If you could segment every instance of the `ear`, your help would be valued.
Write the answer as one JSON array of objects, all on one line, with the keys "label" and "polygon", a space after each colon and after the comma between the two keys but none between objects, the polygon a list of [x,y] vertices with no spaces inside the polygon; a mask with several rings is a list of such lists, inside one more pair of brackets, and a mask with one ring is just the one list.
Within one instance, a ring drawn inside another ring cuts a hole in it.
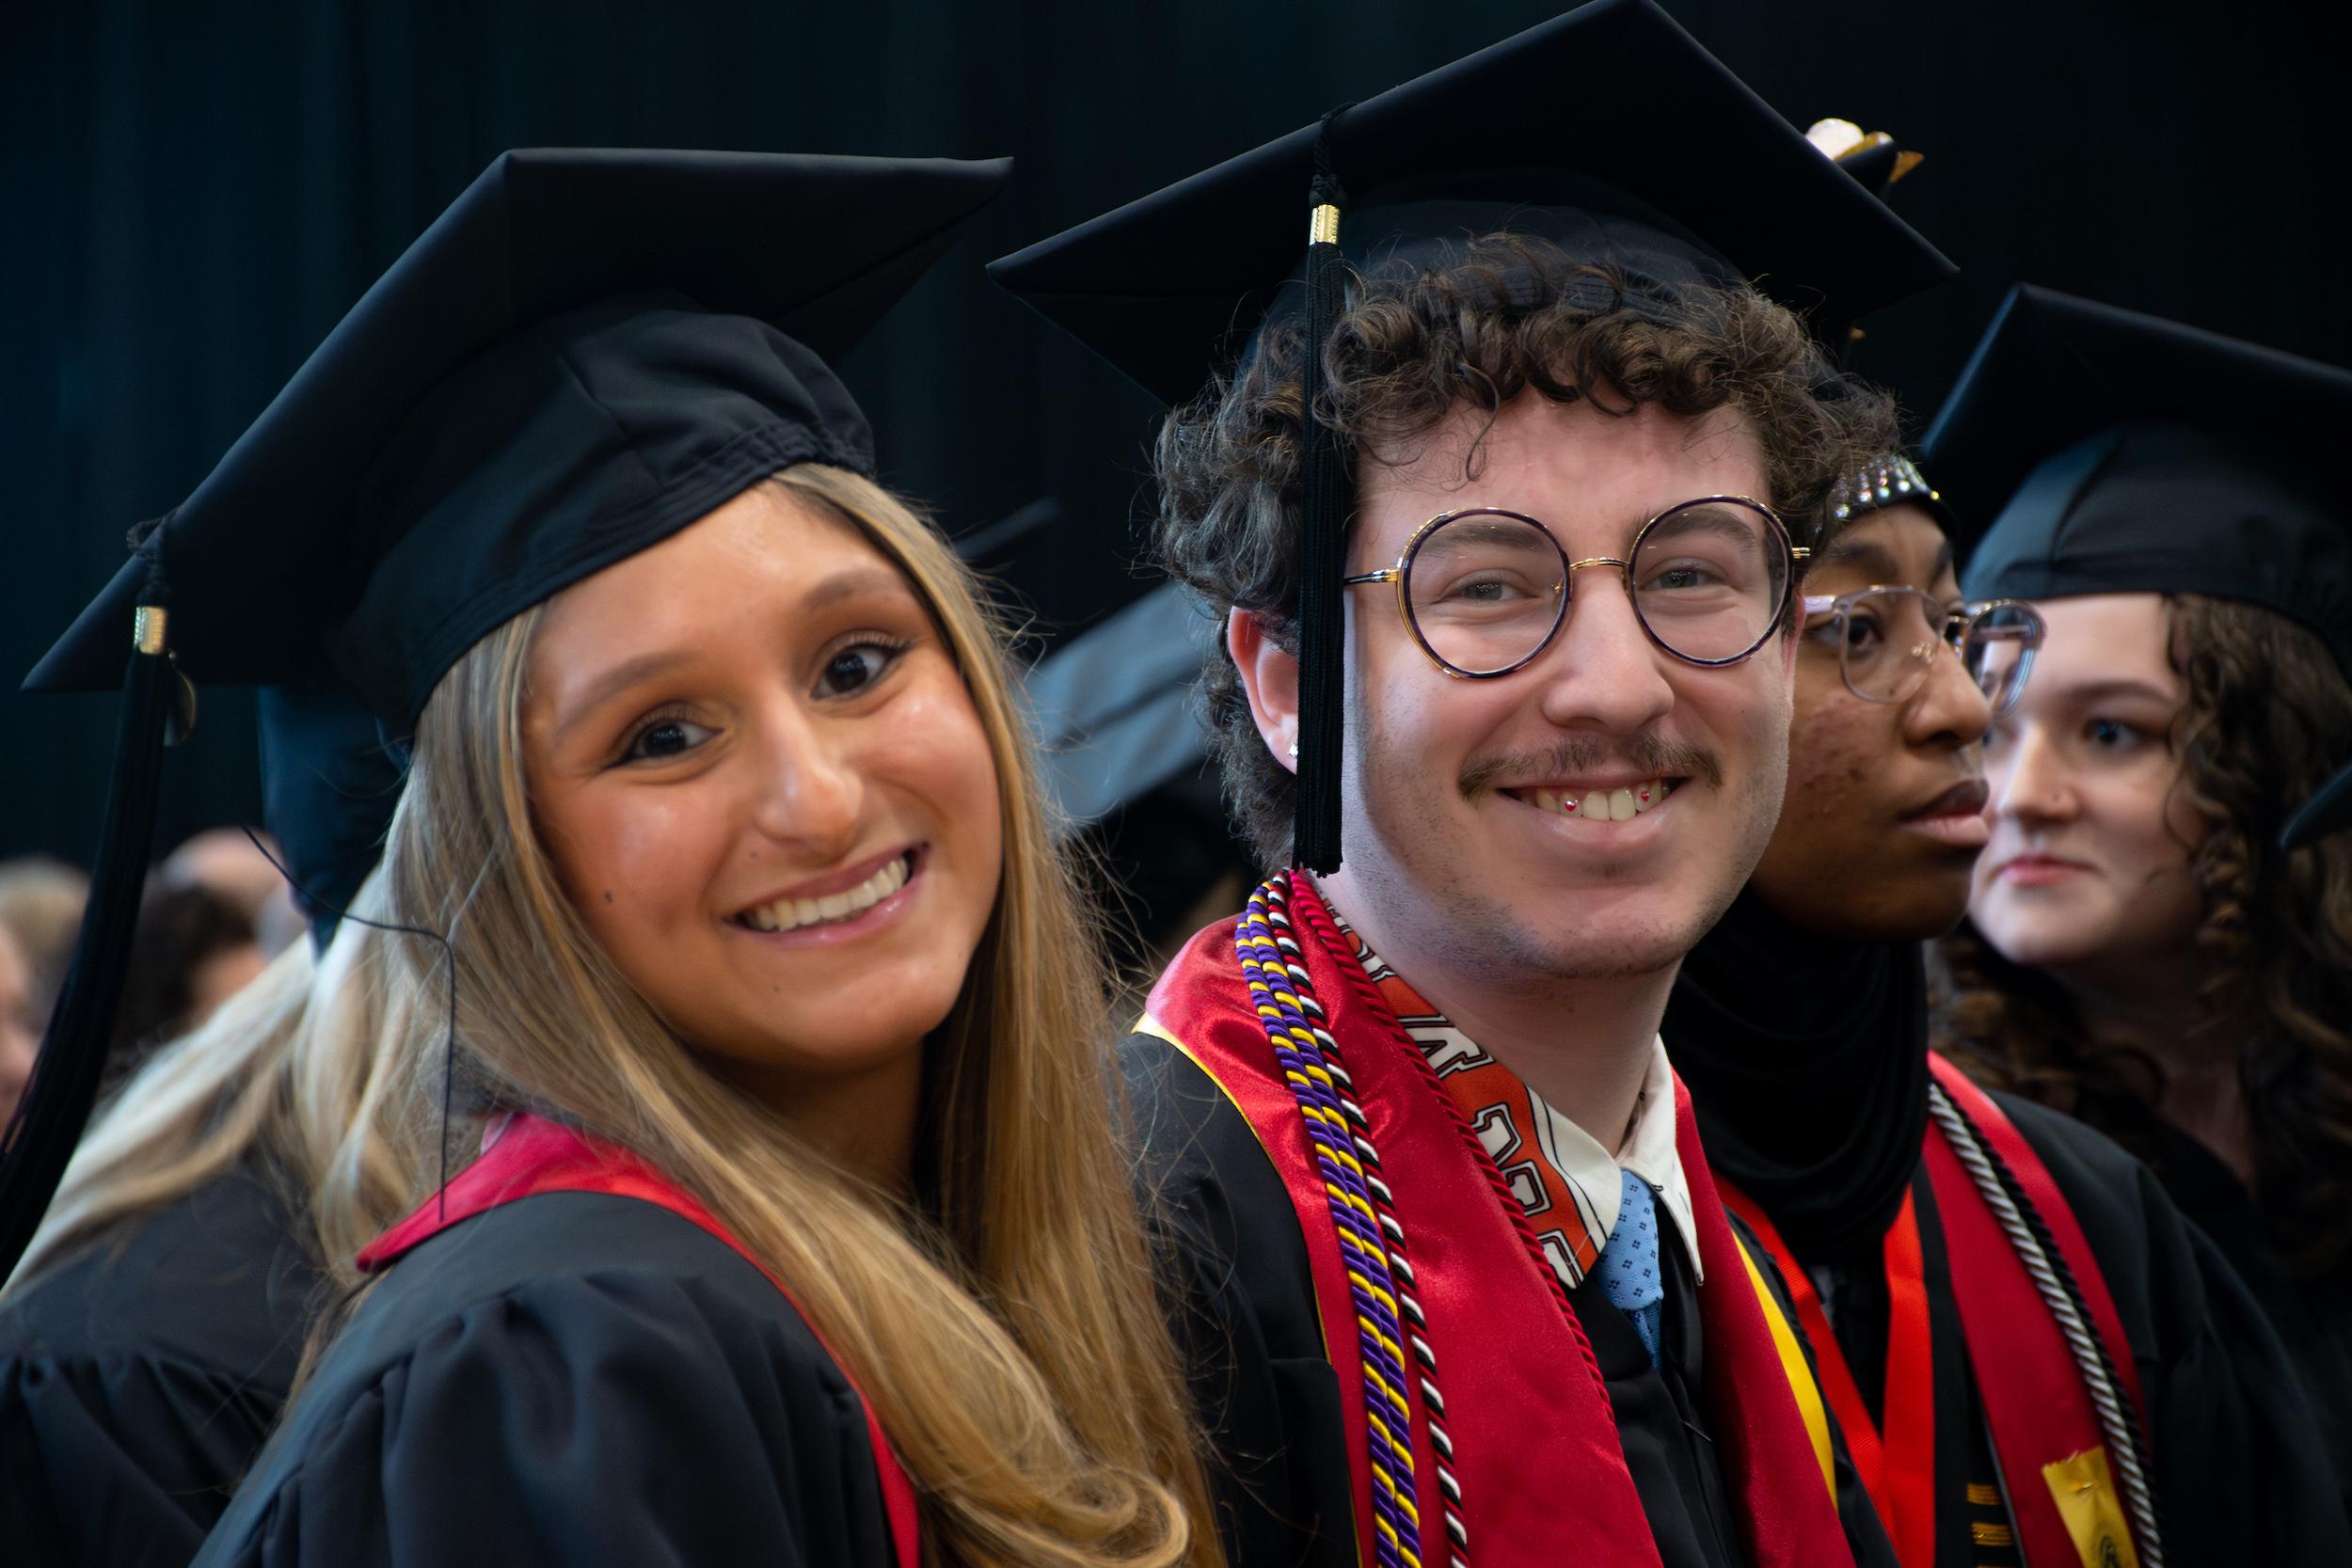
[{"label": "ear", "polygon": [[1236,609],[1229,612],[1226,639],[1227,649],[1240,675],[1259,734],[1279,765],[1296,772],[1295,750],[1298,733],[1298,664],[1296,656],[1282,649],[1258,613]]}]

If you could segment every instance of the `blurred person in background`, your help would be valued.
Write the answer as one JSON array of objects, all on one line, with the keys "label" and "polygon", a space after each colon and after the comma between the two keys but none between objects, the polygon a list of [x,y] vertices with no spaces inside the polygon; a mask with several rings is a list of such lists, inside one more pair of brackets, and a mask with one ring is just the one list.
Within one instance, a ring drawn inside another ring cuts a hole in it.
[{"label": "blurred person in background", "polygon": [[142,901],[116,1018],[107,1077],[109,1088],[126,1079],[154,1045],[200,1027],[225,1002],[262,974],[270,959],[258,942],[246,907],[200,881],[175,882],[159,876],[151,879]]},{"label": "blurred person in background", "polygon": [[305,928],[290,883],[271,857],[284,858],[275,841],[266,833],[250,835],[241,827],[222,827],[200,832],[182,843],[158,867],[158,879],[164,887],[197,886],[206,888],[242,912],[265,958],[285,950]]},{"label": "blurred person in background", "polygon": [[80,869],[51,858],[35,856],[0,863],[0,924],[14,935],[21,957],[30,971],[30,1013],[39,1027],[44,1024],[65,979],[88,891],[88,877]]},{"label": "blurred person in background", "polygon": [[0,1137],[4,1137],[38,1053],[45,1007],[40,1001],[32,966],[27,961],[12,928],[0,923]]},{"label": "blurred person in background", "polygon": [[1969,594],[2031,600],[2048,630],[2025,696],[1987,736],[1991,840],[1976,865],[1968,923],[1946,942],[1939,1027],[1947,1050],[1989,1080],[2080,1117],[2145,1157],[2171,1196],[2229,1257],[2279,1330],[2327,1434],[2338,1485],[2352,1493],[2352,834],[2340,831],[2352,738],[2352,518],[2325,433],[2352,416],[2352,372],[2044,290],[2020,287],[1996,317],[1927,439],[1947,495],[1999,515],[1963,571]]}]

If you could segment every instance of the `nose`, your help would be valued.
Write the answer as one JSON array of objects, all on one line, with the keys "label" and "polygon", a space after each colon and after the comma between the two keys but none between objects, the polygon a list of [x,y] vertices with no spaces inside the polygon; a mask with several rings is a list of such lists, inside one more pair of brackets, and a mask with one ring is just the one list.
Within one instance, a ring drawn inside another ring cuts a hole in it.
[{"label": "nose", "polygon": [[2013,738],[1988,752],[1986,771],[1994,813],[2027,826],[2069,820],[2075,813],[2077,802],[2061,756],[2046,732],[2038,724],[2027,722],[2016,725]]},{"label": "nose", "polygon": [[1675,694],[1661,663],[1669,657],[1646,635],[1636,613],[1619,562],[1579,562],[1586,576],[1571,591],[1565,622],[1534,668],[1544,684],[1542,710],[1548,721],[1562,728],[1589,728],[1622,734],[1637,733],[1663,717],[1673,706]]},{"label": "nose", "polygon": [[1993,715],[1990,702],[1955,650],[1939,641],[1925,680],[1905,705],[1902,717],[1903,738],[1912,746],[1961,750],[1979,742],[1992,726]]},{"label": "nose", "polygon": [[863,778],[845,737],[836,727],[821,722],[790,698],[780,698],[760,720],[761,744],[751,748],[753,825],[763,836],[790,848],[815,865],[840,859],[855,847],[863,804]]}]

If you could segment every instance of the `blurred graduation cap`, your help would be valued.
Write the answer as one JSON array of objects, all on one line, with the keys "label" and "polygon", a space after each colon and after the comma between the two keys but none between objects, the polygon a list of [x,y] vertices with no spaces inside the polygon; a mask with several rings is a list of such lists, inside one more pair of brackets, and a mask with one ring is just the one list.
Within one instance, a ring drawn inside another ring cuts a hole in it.
[{"label": "blurred graduation cap", "polygon": [[[2316,632],[2352,681],[2352,506],[2334,485],[2335,455],[2310,435],[2352,420],[2352,371],[2026,284],[2008,295],[1930,429],[1923,454],[1967,518],[1997,515],[1963,571],[1967,596],[2042,599],[2111,593],[2195,593],[2263,606]],[[2352,768],[2296,814],[2281,837],[2287,847],[2352,822]]]},{"label": "blurred graduation cap", "polygon": [[399,788],[402,741],[440,675],[481,636],[564,587],[659,542],[777,469],[809,460],[873,472],[872,434],[827,361],[851,348],[1008,180],[1009,164],[650,150],[542,150],[503,153],[371,288],[186,501],[135,532],[136,553],[30,674],[27,689],[68,692],[125,683],[126,701],[89,909],[67,986],[0,1163],[0,1277],[29,1240],[84,1122],[100,1068],[149,845],[161,734],[190,682],[265,686],[269,819],[317,916],[341,906],[374,860]]},{"label": "blurred graduation cap", "polygon": [[1063,818],[1074,828],[1094,822],[1123,804],[1199,770],[1207,754],[1207,738],[1191,709],[1190,696],[1218,628],[1181,589],[1166,583],[1051,652],[1030,673],[1024,688],[1044,752],[1047,784]]},{"label": "blurred graduation cap", "polygon": [[[1407,277],[1451,259],[1470,237],[1502,230],[1551,240],[1576,260],[1615,267],[1624,280],[1623,309],[1665,317],[1692,283],[1747,278],[1811,316],[1827,341],[1842,341],[1844,322],[1950,277],[1952,264],[1646,0],[1598,0],[991,264],[993,277],[1168,404],[1186,402],[1246,357],[1260,332],[1302,316],[1309,341],[1322,343],[1343,309],[1347,275]],[[1301,721],[1296,860],[1321,871],[1339,863],[1339,577],[1352,491],[1345,460],[1314,416],[1321,356],[1309,354],[1302,481]],[[1596,309],[1613,297],[1596,282]]]}]

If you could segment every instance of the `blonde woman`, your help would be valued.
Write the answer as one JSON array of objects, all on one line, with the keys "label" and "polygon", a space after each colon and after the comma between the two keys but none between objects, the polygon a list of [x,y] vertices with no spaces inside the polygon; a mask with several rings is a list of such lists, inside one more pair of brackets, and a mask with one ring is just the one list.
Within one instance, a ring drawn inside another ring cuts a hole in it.
[{"label": "blonde woman", "polygon": [[[159,1052],[127,1083],[83,1142],[43,1224],[0,1298],[0,1534],[36,1561],[88,1563],[184,1561],[194,1554],[276,1421],[290,1390],[321,1293],[321,1259],[349,1256],[405,1208],[415,1159],[394,1152],[398,1130],[376,1119],[387,1103],[376,1045],[407,1021],[385,991],[381,951],[358,941],[350,924],[315,962],[307,942],[288,950],[201,1027]],[[323,1238],[308,1221],[315,1213],[336,1227]]]},{"label": "blonde woman", "polygon": [[[1204,1481],[1116,1134],[1093,940],[1050,843],[994,627],[942,537],[878,484],[866,422],[828,365],[1003,181],[1003,166],[705,154],[509,153],[378,284],[222,470],[161,531],[182,664],[331,663],[409,757],[382,842],[385,927],[358,935],[398,995],[447,997],[386,1041],[389,1114],[417,1150],[412,1212],[358,1254],[356,1304],[197,1561],[207,1563],[1167,1563],[1215,1561]],[[302,604],[225,564],[249,529],[289,542],[337,518]],[[72,678],[72,639],[47,678]]]}]

